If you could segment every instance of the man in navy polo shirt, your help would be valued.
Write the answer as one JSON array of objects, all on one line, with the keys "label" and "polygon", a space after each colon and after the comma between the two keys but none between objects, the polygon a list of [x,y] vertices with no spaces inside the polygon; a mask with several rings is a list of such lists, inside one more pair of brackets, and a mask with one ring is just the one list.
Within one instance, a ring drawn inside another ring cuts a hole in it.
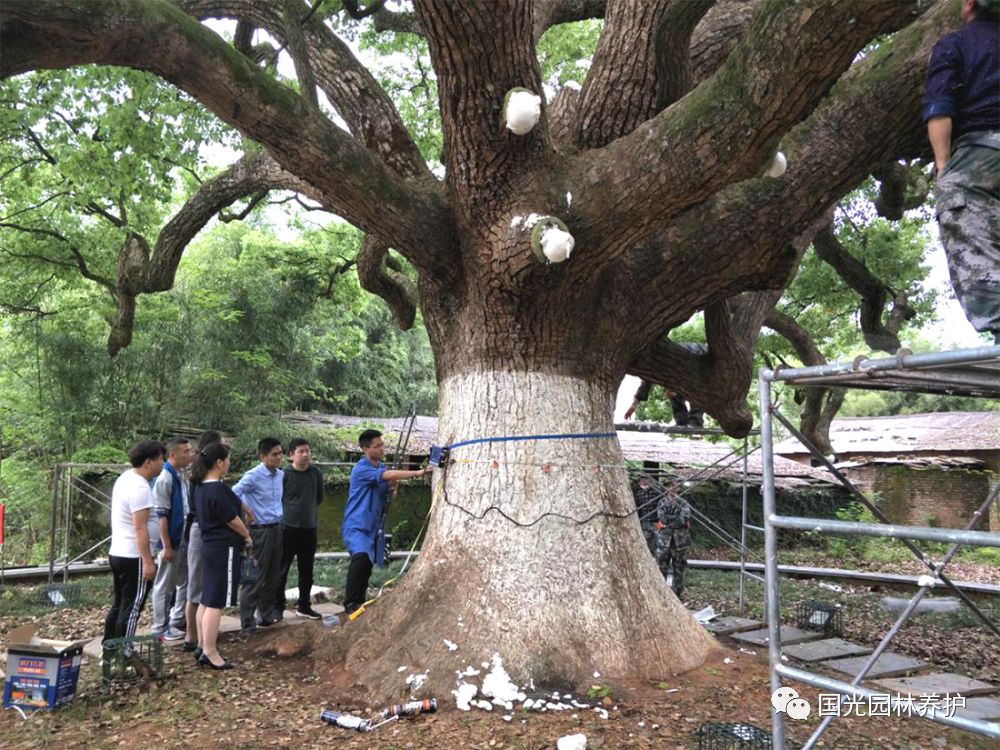
[{"label": "man in navy polo shirt", "polygon": [[351,557],[345,586],[344,609],[348,616],[366,602],[367,589],[375,558],[375,547],[379,521],[383,507],[387,500],[391,482],[425,476],[432,471],[431,465],[419,470],[406,470],[388,469],[381,465],[385,450],[381,432],[374,430],[365,430],[359,437],[359,444],[364,455],[351,470],[349,493],[342,526],[342,538]]},{"label": "man in navy polo shirt", "polygon": [[254,519],[249,528],[253,543],[255,565],[242,582],[240,592],[241,627],[245,633],[252,633],[258,625],[268,627],[279,621],[282,616],[278,595],[280,584],[282,549],[282,506],[284,474],[280,467],[283,457],[282,444],[276,439],[268,436],[258,443],[259,464],[244,474],[233,490],[243,504],[252,511]]}]

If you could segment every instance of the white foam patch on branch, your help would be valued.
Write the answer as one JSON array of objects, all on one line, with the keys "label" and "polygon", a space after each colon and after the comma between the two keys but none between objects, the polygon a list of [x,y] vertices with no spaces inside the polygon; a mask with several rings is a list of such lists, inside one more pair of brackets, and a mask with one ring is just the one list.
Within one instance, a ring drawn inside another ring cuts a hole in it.
[{"label": "white foam patch on branch", "polygon": [[767,177],[777,178],[782,176],[785,172],[787,168],[787,161],[786,157],[781,151],[776,152],[770,165],[766,173]]},{"label": "white foam patch on branch", "polygon": [[572,235],[556,226],[550,226],[541,233],[540,242],[543,254],[552,263],[562,262],[568,259],[575,245],[575,240]]},{"label": "white foam patch on branch", "polygon": [[537,95],[528,91],[515,91],[508,96],[504,117],[508,129],[518,135],[524,135],[531,131],[540,119],[541,98]]}]

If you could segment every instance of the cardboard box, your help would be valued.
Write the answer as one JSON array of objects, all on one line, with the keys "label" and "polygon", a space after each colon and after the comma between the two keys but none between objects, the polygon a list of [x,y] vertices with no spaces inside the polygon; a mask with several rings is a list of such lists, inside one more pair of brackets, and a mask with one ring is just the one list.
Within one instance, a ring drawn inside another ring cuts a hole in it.
[{"label": "cardboard box", "polygon": [[35,625],[26,625],[11,632],[7,655],[6,676],[3,695],[3,708],[17,706],[24,709],[54,708],[69,703],[75,695],[82,657],[82,650],[87,641],[68,642],[37,638]]}]

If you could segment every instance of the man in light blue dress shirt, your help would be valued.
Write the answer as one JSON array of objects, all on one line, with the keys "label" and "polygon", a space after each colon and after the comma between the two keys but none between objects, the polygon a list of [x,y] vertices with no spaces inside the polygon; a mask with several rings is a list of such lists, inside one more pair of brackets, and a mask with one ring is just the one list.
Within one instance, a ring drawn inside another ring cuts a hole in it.
[{"label": "man in light blue dress shirt", "polygon": [[283,457],[282,445],[277,439],[269,437],[258,442],[259,465],[244,474],[233,489],[244,505],[250,508],[255,518],[248,528],[253,540],[254,557],[243,577],[240,594],[241,626],[245,634],[253,633],[257,626],[268,627],[282,619],[279,596],[282,550],[282,502],[284,474],[280,467]]}]

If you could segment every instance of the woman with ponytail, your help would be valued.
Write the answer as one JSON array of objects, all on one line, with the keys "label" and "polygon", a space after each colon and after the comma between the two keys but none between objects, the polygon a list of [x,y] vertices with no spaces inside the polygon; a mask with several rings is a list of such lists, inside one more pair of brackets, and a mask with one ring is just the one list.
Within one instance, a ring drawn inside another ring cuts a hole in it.
[{"label": "woman with ponytail", "polygon": [[216,648],[222,609],[236,605],[240,567],[240,549],[246,549],[248,554],[252,548],[251,536],[240,517],[242,508],[240,500],[222,480],[229,471],[229,447],[219,442],[210,444],[199,451],[192,474],[194,504],[201,535],[203,573],[201,599],[197,614],[197,628],[202,650],[195,653],[199,664],[218,670],[232,669],[233,665],[222,658]]}]

